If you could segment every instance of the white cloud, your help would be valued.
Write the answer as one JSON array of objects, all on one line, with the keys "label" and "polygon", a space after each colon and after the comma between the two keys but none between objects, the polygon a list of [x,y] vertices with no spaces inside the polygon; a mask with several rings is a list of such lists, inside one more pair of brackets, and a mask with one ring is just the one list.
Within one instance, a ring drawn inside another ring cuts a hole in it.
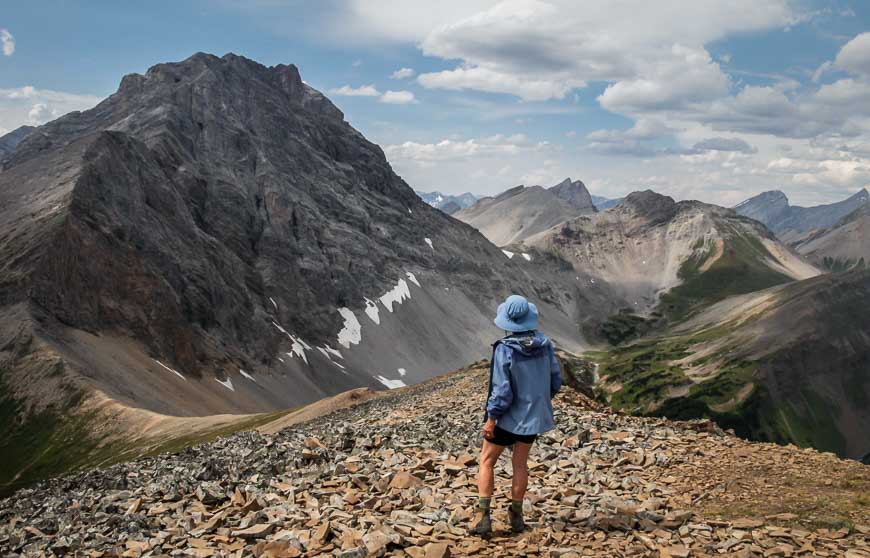
[{"label": "white cloud", "polygon": [[870,76],[870,32],[865,32],[857,36],[851,40],[841,49],[836,58],[836,64],[840,67],[852,73],[866,76]]},{"label": "white cloud", "polygon": [[0,88],[0,128],[12,130],[23,125],[40,125],[57,118],[71,111],[86,110],[96,105],[102,99],[92,95],[82,95],[50,90],[43,90],[30,86],[15,88]]},{"label": "white cloud", "polygon": [[414,76],[416,71],[411,68],[403,67],[393,72],[390,76],[391,79],[406,79]]},{"label": "white cloud", "polygon": [[495,93],[513,94],[525,100],[538,101],[563,98],[573,88],[586,86],[583,80],[567,79],[563,80],[531,79],[509,73],[503,73],[486,68],[478,67],[461,67],[455,69],[432,73],[421,74],[418,78],[418,82],[425,87],[435,89],[460,90],[474,90]]},{"label": "white cloud", "polygon": [[[727,82],[716,63],[712,62],[703,45],[732,33],[786,27],[801,19],[785,0],[735,0],[726,4],[715,0],[640,2],[616,2],[596,0],[580,3],[569,0],[506,0],[491,7],[432,29],[420,43],[424,54],[448,60],[457,59],[461,62],[455,69],[421,75],[418,79],[426,86],[450,89],[469,89],[512,94],[524,99],[563,98],[571,89],[582,87],[589,81],[612,81],[616,87],[609,95],[631,101],[639,94],[650,92],[658,103],[672,103],[684,98],[689,101],[721,93]],[[685,77],[676,68],[687,63],[693,66]]]},{"label": "white cloud", "polygon": [[380,97],[379,101],[383,103],[394,104],[412,104],[417,102],[413,93],[405,90],[396,91],[388,90]]},{"label": "white cloud", "polygon": [[5,56],[10,56],[14,53],[16,45],[14,37],[8,30],[4,28],[0,28],[0,48],[2,48],[2,51]]},{"label": "white cloud", "polygon": [[371,84],[357,87],[353,87],[349,85],[345,85],[337,88],[329,89],[328,93],[333,95],[342,96],[376,97],[382,94]]},{"label": "white cloud", "polygon": [[674,44],[667,55],[659,52],[660,58],[649,62],[644,68],[637,78],[618,81],[608,86],[598,99],[602,107],[613,112],[626,113],[687,108],[694,104],[716,99],[728,94],[729,80],[704,48],[693,48]]},{"label": "white cloud", "polygon": [[391,161],[403,161],[428,162],[454,160],[463,160],[475,157],[502,154],[517,154],[524,150],[532,150],[545,147],[539,144],[532,144],[524,134],[514,134],[510,135],[498,135],[464,140],[446,139],[433,143],[406,142],[394,145],[389,145],[384,148],[385,153]]}]

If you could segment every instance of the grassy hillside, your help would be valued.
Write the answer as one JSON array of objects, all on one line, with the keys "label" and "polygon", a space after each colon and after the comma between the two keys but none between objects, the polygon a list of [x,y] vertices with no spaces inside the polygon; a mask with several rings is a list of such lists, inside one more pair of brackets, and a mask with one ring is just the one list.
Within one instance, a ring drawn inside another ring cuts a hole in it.
[{"label": "grassy hillside", "polygon": [[[0,377],[0,456],[0,497],[6,496],[16,489],[30,485],[40,480],[79,470],[110,465],[142,456],[175,451],[239,431],[251,429],[276,419],[288,411],[282,411],[245,417],[234,423],[179,436],[143,437],[139,434],[107,431],[103,424],[104,418],[96,411],[82,411],[79,405],[85,394],[80,391],[72,391],[63,405],[52,405],[37,411],[28,410],[23,402],[16,399],[4,386]],[[103,432],[98,438],[94,432]]]},{"label": "grassy hillside", "polygon": [[769,262],[775,259],[757,237],[733,228],[726,238],[721,255],[705,269],[704,264],[715,255],[713,246],[705,247],[702,240],[697,243],[694,256],[684,261],[679,270],[681,284],[662,295],[658,309],[672,321],[682,320],[697,309],[711,304],[733,295],[749,293],[792,281],[792,278],[772,268]]}]

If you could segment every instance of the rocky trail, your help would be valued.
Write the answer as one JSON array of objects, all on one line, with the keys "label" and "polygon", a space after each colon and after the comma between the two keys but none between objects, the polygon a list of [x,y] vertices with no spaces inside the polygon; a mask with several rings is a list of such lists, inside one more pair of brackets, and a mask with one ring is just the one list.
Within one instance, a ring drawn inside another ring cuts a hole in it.
[{"label": "rocky trail", "polygon": [[486,377],[485,362],[413,387],[393,391],[270,435],[250,431],[178,452],[45,482],[0,501],[0,555],[7,556],[341,556],[407,556],[418,558],[473,555],[702,557],[707,556],[870,556],[870,467],[811,450],[747,442],[723,432],[709,422],[675,422],[618,415],[566,387],[556,400],[558,429],[541,437],[533,449],[526,515],[530,530],[515,536],[505,526],[510,461],[507,455],[500,460],[493,514],[496,532],[488,539],[467,536],[466,529],[475,499],[476,456]]}]

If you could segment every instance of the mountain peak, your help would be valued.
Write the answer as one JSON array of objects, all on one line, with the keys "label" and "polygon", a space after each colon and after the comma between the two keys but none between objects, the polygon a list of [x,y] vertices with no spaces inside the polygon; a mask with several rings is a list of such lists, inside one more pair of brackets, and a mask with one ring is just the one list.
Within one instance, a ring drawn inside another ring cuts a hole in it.
[{"label": "mountain peak", "polygon": [[582,210],[597,211],[592,200],[591,195],[581,180],[573,181],[569,177],[558,184],[549,188],[550,192],[560,199],[567,202],[576,208]]}]

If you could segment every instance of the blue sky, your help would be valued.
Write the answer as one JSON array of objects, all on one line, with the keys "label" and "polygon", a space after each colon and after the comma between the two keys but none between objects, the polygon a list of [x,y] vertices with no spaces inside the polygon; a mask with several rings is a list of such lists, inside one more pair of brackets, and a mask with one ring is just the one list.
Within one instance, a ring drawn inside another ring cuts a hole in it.
[{"label": "blue sky", "polygon": [[197,51],[242,54],[265,64],[295,63],[308,83],[326,93],[345,113],[349,122],[382,147],[396,170],[416,189],[490,194],[518,184],[553,184],[568,176],[584,180],[594,193],[613,197],[646,187],[674,196],[731,205],[754,193],[773,188],[784,190],[795,203],[813,204],[840,199],[870,184],[870,3],[857,1],[713,0],[647,2],[628,0],[447,0],[437,3],[392,0],[108,2],[4,0],[0,14],[0,133],[24,124],[39,124],[72,110],[86,109],[114,91],[124,73],[143,72],[156,63],[183,59]]}]

